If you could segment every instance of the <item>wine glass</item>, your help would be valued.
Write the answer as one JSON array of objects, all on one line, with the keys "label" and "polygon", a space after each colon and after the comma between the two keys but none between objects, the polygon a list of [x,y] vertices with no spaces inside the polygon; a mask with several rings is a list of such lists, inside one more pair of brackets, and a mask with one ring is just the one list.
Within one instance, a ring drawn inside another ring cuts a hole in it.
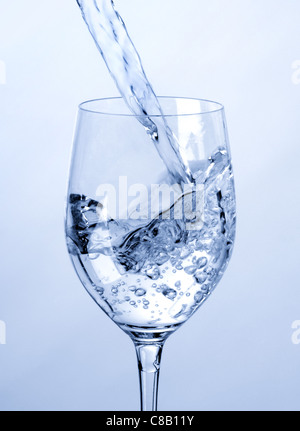
[{"label": "wine glass", "polygon": [[[230,152],[223,106],[214,102],[196,99],[159,97],[163,113],[163,119],[176,138],[179,154],[194,178],[190,184],[176,184],[154,145],[136,116],[130,112],[121,98],[100,99],[84,102],[79,107],[70,171],[65,225],[68,250],[76,272],[86,290],[105,313],[133,340],[137,355],[140,380],[141,411],[155,411],[157,407],[157,397],[160,362],[164,342],[176,330],[197,310],[210,295],[222,277],[230,258],[235,235],[235,195]],[[158,116],[152,116],[153,123],[162,119]]]}]

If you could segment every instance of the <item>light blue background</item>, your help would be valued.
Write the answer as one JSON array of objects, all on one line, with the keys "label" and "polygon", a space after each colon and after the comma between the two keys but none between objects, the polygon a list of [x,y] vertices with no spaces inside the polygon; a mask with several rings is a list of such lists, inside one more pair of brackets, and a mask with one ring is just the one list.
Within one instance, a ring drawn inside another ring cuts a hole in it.
[{"label": "light blue background", "polygon": [[[300,58],[300,0],[115,0],[116,4],[141,55],[147,73],[157,94],[199,97],[220,101],[226,108],[235,171],[238,206],[238,232],[233,258],[223,279],[211,298],[196,315],[168,340],[163,357],[160,387],[160,410],[298,410],[300,406],[300,346],[292,343],[292,322],[300,319],[299,260],[300,254],[299,235],[300,87],[291,65]],[[1,265],[0,318],[7,324],[7,345],[0,345],[0,410],[135,410],[139,408],[137,371],[133,346],[129,339],[101,312],[83,289],[72,268],[64,243],[63,218],[67,175],[77,104],[87,99],[118,94],[83,22],[75,0],[17,0],[9,2],[0,0],[0,59],[6,63],[7,83],[0,85],[1,192]]]}]

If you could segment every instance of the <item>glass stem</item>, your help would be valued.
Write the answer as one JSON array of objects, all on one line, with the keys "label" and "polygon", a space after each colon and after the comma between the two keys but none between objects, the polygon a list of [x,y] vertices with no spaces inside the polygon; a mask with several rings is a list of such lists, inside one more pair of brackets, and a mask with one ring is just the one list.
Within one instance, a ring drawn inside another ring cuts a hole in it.
[{"label": "glass stem", "polygon": [[134,342],[137,356],[139,372],[141,405],[141,411],[157,411],[157,406],[158,384],[161,357],[163,346],[163,342],[148,343]]}]

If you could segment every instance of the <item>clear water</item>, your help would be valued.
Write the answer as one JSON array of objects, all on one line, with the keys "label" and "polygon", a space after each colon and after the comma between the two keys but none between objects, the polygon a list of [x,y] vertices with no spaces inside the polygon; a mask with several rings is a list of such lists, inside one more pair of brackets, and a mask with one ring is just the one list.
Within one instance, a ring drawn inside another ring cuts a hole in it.
[{"label": "clear water", "polygon": [[[162,159],[176,183],[188,182],[193,179],[183,155],[179,153],[177,139],[169,127],[163,114],[157,98],[145,74],[140,57],[132,41],[129,36],[124,22],[115,8],[112,0],[77,0],[83,17],[96,44],[124,100],[151,137]],[[161,116],[154,118],[149,116]]]},{"label": "clear water", "polygon": [[235,202],[233,181],[231,168],[226,150],[220,148],[210,159],[206,170],[195,174],[196,182],[204,186],[204,206],[203,211],[204,223],[200,230],[187,230],[186,220],[160,219],[139,221],[125,220],[102,220],[97,211],[98,202],[82,195],[73,194],[69,196],[67,220],[67,241],[70,255],[79,276],[89,293],[105,312],[121,327],[157,330],[168,327],[175,328],[189,318],[209,296],[222,276],[230,257],[235,233]]}]

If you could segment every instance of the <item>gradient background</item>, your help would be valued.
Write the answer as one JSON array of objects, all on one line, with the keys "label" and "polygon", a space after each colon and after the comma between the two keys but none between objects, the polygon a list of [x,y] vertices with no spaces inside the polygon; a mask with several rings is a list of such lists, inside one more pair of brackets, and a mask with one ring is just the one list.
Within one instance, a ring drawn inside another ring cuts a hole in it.
[{"label": "gradient background", "polygon": [[[220,101],[225,105],[235,171],[238,206],[238,229],[234,255],[225,276],[209,301],[175,334],[167,341],[163,357],[160,385],[160,410],[298,410],[300,406],[300,346],[292,343],[292,323],[300,318],[299,166],[300,154],[300,70],[292,70],[300,58],[300,1],[294,0],[115,0],[116,4],[140,53],[149,78],[157,94],[198,97]],[[0,345],[0,410],[139,410],[138,379],[134,349],[128,337],[100,311],[84,290],[76,276],[66,251],[63,228],[64,202],[68,169],[77,105],[85,99],[113,96],[118,94],[83,22],[75,0],[17,0],[9,2],[0,0],[0,55],[1,229],[0,319],[7,324],[7,345]]]}]

